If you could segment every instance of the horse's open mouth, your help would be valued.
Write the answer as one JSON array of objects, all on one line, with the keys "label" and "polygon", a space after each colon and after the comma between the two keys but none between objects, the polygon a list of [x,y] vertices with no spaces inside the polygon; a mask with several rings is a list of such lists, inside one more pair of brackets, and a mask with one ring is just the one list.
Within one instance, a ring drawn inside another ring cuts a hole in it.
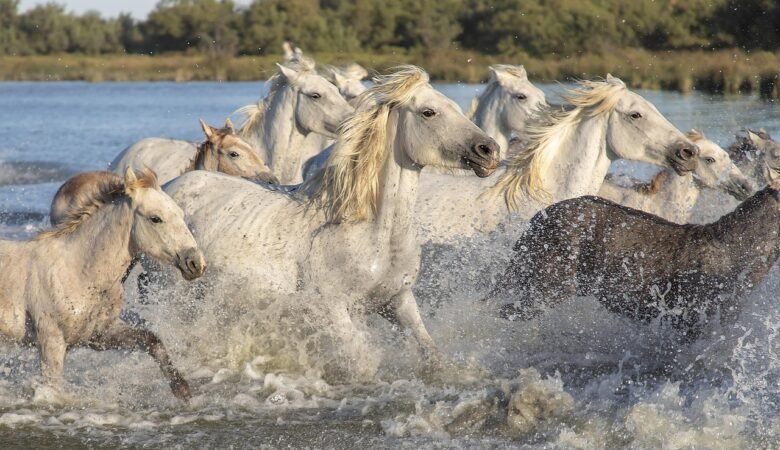
[{"label": "horse's open mouth", "polygon": [[490,161],[489,163],[486,161],[481,161],[464,157],[464,162],[477,176],[482,178],[487,177],[494,173],[498,166],[498,160]]}]

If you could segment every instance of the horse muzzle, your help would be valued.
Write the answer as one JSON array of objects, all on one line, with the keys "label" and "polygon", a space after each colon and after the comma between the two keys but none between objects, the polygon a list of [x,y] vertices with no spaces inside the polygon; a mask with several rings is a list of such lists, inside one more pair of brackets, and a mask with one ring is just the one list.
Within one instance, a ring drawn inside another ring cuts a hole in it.
[{"label": "horse muzzle", "polygon": [[201,251],[196,248],[191,248],[176,255],[176,265],[183,277],[187,280],[192,280],[201,276],[206,269],[207,265],[204,257]]},{"label": "horse muzzle", "polygon": [[754,192],[752,184],[746,179],[742,178],[732,178],[724,185],[724,190],[730,195],[740,202],[748,199]]},{"label": "horse muzzle", "polygon": [[254,176],[248,177],[242,177],[245,179],[254,183],[259,184],[280,184],[279,180],[273,173],[269,172],[263,172]]},{"label": "horse muzzle", "polygon": [[694,144],[688,141],[679,141],[672,149],[671,155],[667,156],[667,160],[669,164],[675,171],[679,175],[694,171],[697,166],[697,157],[699,153],[698,147]]},{"label": "horse muzzle", "polygon": [[499,145],[492,139],[477,142],[471,146],[466,156],[463,157],[464,162],[468,167],[474,171],[477,176],[483,178],[489,176],[495,171],[499,164]]}]

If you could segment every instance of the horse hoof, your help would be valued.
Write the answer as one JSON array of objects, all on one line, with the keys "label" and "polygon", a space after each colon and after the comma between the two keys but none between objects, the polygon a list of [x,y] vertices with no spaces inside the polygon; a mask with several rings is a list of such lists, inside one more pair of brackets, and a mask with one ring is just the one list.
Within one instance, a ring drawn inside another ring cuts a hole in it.
[{"label": "horse hoof", "polygon": [[170,385],[173,395],[177,398],[185,402],[189,402],[192,396],[188,383],[182,377],[178,377],[171,381]]}]

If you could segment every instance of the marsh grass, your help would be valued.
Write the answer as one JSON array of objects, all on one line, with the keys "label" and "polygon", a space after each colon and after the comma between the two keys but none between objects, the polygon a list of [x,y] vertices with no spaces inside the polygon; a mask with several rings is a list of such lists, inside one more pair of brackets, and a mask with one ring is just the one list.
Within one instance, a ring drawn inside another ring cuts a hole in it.
[{"label": "marsh grass", "polygon": [[[695,90],[715,94],[757,93],[767,98],[780,98],[780,53],[764,52],[747,53],[739,50],[656,52],[637,49],[626,49],[596,54],[585,54],[537,59],[521,53],[510,56],[493,56],[455,49],[431,53],[390,48],[380,53],[319,53],[312,55],[320,63],[336,64],[354,61],[372,70],[381,71],[403,63],[417,64],[425,68],[434,80],[441,81],[473,83],[484,81],[487,74],[486,66],[495,63],[524,64],[533,80],[541,82],[601,77],[609,73],[622,78],[634,88],[672,90],[687,93]],[[202,56],[176,54],[151,56],[134,54],[94,56],[65,54],[48,56],[0,56],[0,80],[50,81],[54,80],[115,81],[200,81],[205,80],[246,81],[266,79],[274,72],[278,56],[245,56],[232,58],[212,59]]]}]

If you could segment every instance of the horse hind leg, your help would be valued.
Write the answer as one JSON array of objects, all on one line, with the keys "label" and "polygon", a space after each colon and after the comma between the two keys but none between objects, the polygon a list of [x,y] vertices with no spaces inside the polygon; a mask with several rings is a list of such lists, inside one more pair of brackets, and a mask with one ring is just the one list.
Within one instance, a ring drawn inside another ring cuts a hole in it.
[{"label": "horse hind leg", "polygon": [[96,337],[88,343],[89,347],[97,351],[114,350],[143,350],[153,357],[168,380],[173,394],[181,400],[188,401],[191,397],[191,392],[187,382],[173,365],[162,342],[154,333],[142,328],[132,328],[123,323],[119,322],[106,332]]}]

